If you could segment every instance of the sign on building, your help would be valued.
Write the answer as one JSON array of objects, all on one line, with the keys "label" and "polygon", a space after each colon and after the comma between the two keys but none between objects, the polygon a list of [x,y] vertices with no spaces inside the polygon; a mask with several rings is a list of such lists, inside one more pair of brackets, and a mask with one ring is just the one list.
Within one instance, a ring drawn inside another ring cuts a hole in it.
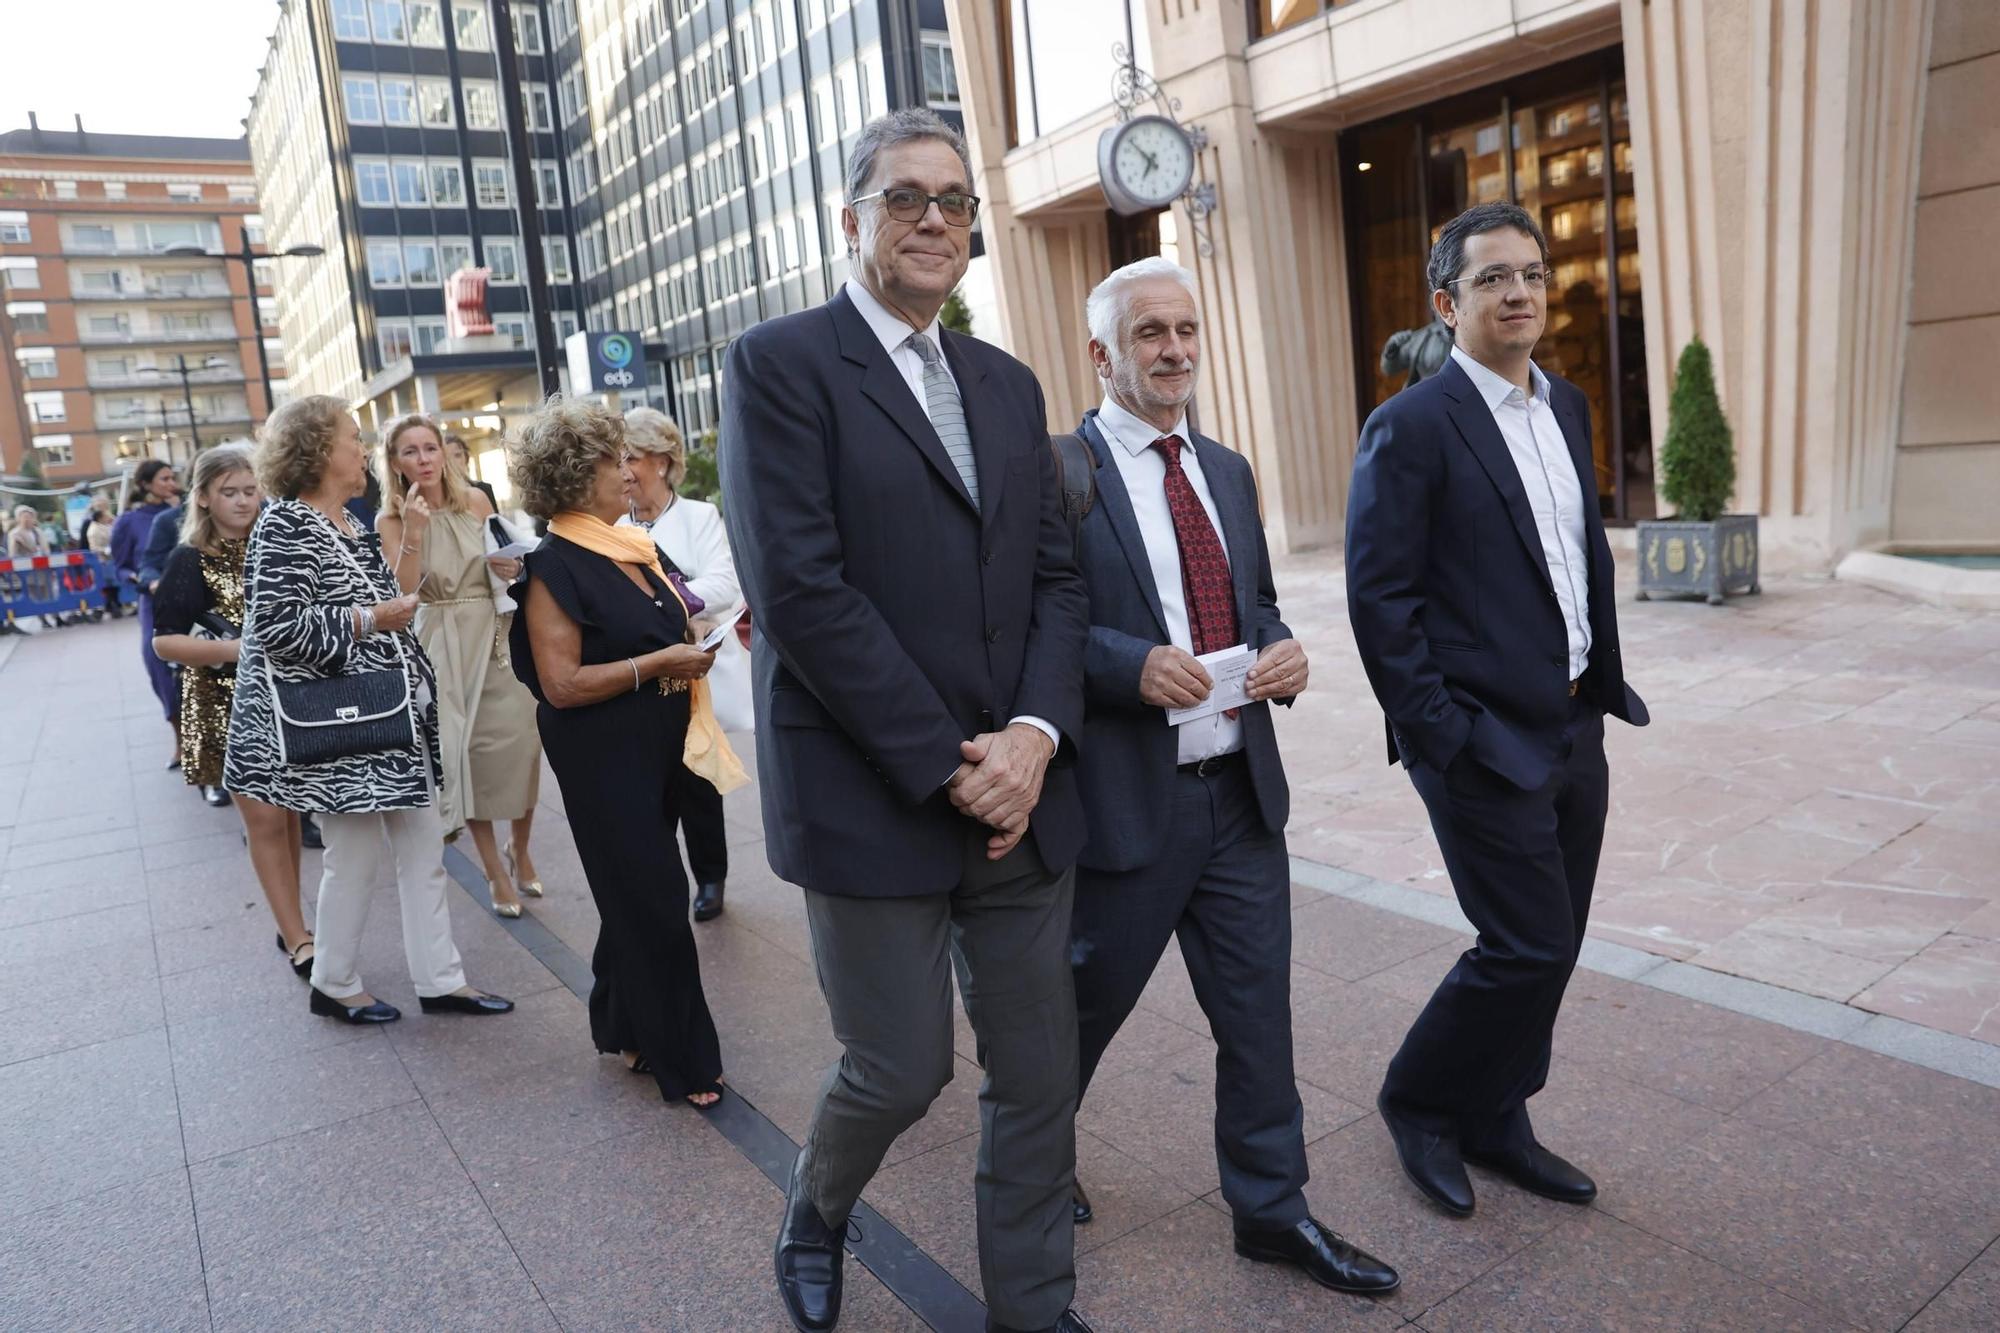
[{"label": "sign on building", "polygon": [[642,339],[637,333],[578,331],[565,340],[571,393],[645,391],[646,369]]}]

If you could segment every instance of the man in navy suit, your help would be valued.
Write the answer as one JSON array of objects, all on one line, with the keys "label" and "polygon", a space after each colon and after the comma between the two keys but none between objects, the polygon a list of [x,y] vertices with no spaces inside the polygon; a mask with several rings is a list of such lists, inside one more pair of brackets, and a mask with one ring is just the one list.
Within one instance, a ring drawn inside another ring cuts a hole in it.
[{"label": "man in navy suit", "polygon": [[1525,1104],[1547,1080],[1553,1024],[1583,939],[1609,799],[1603,717],[1644,726],[1647,710],[1623,680],[1611,558],[1598,509],[1587,400],[1575,386],[1545,374],[1530,358],[1546,322],[1547,244],[1531,215],[1511,204],[1480,204],[1444,225],[1427,264],[1434,309],[1455,334],[1450,359],[1436,376],[1399,392],[1372,413],[1361,434],[1346,522],[1348,611],[1362,662],[1387,720],[1389,762],[1402,762],[1427,809],[1459,902],[1479,936],[1440,984],[1391,1062],[1377,1103],[1406,1173],[1422,1193],[1456,1216],[1474,1210],[1466,1159],[1540,1195],[1581,1204],[1596,1196],[1590,1176],[1537,1142]]},{"label": "man in navy suit", "polygon": [[[1397,1286],[1397,1274],[1311,1218],[1302,1190],[1308,1175],[1290,1029],[1290,876],[1284,832],[1290,798],[1273,728],[1270,701],[1290,704],[1308,685],[1307,656],[1280,618],[1251,468],[1243,457],[1190,429],[1187,418],[1200,354],[1200,321],[1190,272],[1153,257],[1113,272],[1087,299],[1090,349],[1106,398],[1080,429],[1095,454],[1098,501],[1081,526],[1078,551],[1090,599],[1085,718],[1076,771],[1090,830],[1079,864],[1072,929],[1083,1088],[1175,935],[1217,1043],[1216,1144],[1223,1195],[1234,1216],[1236,1251],[1248,1258],[1296,1265],[1321,1284],[1346,1292],[1383,1293]],[[1245,706],[1172,723],[1166,711],[1201,704],[1215,685],[1199,657],[1240,645],[1255,651]],[[1088,1221],[1088,1202],[1079,1190],[1075,1216]]]},{"label": "man in navy suit", "polygon": [[736,341],[727,360],[720,459],[727,525],[754,622],[753,685],[767,850],[775,872],[803,887],[817,972],[844,1055],[828,1077],[794,1168],[775,1256],[780,1293],[798,1329],[830,1329],[840,1316],[842,1235],[849,1213],[889,1147],[954,1075],[951,978],[954,966],[985,1069],[976,1196],[981,1273],[993,1328],[1088,1333],[1071,1303],[1077,1026],[1067,952],[1074,860],[1085,833],[1071,766],[1081,725],[1087,608],[1051,455],[1042,392],[1029,369],[988,344],[940,329],[937,313],[965,271],[978,202],[960,135],[928,110],[900,110],[869,123],[850,154],[843,219],[853,276],[825,306],[759,324]]}]

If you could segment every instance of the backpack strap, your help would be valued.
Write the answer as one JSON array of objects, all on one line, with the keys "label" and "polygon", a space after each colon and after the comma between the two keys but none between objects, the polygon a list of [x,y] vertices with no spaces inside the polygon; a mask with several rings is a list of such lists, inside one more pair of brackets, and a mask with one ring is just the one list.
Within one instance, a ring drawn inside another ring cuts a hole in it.
[{"label": "backpack strap", "polygon": [[1094,505],[1096,494],[1094,461],[1088,448],[1079,434],[1051,434],[1050,439],[1059,486],[1062,492],[1064,513],[1074,538],[1079,531],[1081,524]]}]

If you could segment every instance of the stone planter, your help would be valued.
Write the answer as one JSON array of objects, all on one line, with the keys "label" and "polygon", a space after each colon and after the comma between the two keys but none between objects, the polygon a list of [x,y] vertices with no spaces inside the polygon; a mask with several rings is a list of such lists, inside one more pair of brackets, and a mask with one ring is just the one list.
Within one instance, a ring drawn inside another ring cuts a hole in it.
[{"label": "stone planter", "polygon": [[1673,520],[1640,521],[1636,527],[1639,574],[1638,598],[1702,596],[1712,605],[1721,605],[1729,594],[1758,593],[1758,521],[1755,515],[1722,515],[1712,522]]}]

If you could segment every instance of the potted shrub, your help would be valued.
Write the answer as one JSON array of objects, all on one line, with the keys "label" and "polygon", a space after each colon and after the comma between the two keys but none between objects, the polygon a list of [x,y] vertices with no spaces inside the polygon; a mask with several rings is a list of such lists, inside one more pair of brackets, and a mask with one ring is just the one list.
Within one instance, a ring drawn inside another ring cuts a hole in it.
[{"label": "potted shrub", "polygon": [[1674,518],[1638,522],[1639,600],[1655,596],[1704,596],[1711,605],[1721,605],[1729,593],[1758,593],[1758,520],[1755,514],[1725,514],[1736,480],[1733,438],[1716,393],[1710,352],[1698,337],[1690,341],[1680,357],[1670,403],[1668,429],[1660,454],[1661,497],[1677,512]]}]

